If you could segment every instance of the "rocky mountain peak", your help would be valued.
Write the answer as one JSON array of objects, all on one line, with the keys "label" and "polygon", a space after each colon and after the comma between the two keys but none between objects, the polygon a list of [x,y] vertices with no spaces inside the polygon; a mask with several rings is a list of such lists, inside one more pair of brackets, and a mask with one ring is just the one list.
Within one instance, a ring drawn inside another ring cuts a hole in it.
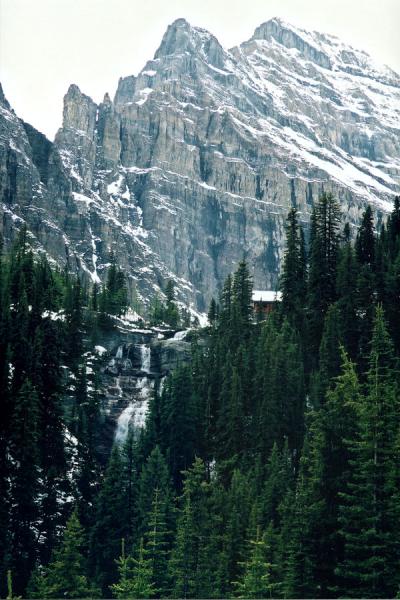
[{"label": "rocky mountain peak", "polygon": [[69,128],[78,130],[86,133],[90,136],[92,136],[95,128],[97,107],[96,103],[88,96],[82,93],[79,87],[75,84],[71,84],[64,98],[63,121],[63,129]]},{"label": "rocky mountain peak", "polygon": [[305,58],[312,61],[325,68],[331,68],[332,64],[330,56],[321,48],[315,35],[299,28],[294,27],[280,18],[273,18],[257,27],[251,39],[254,40],[264,40],[269,41],[274,40],[287,48],[293,48],[300,52]]},{"label": "rocky mountain peak", "polygon": [[120,78],[118,84],[117,90],[114,98],[114,102],[116,106],[122,105],[129,101],[131,101],[134,95],[136,86],[136,77],[132,75]]},{"label": "rocky mountain peak", "polygon": [[64,160],[67,165],[75,164],[73,181],[78,184],[78,190],[83,185],[91,188],[94,163],[95,159],[95,135],[98,107],[96,103],[88,96],[82,93],[77,84],[71,84],[64,98],[63,119],[63,125],[58,131],[55,138],[55,144]]},{"label": "rocky mountain peak", "polygon": [[161,43],[155,55],[155,58],[160,58],[179,52],[189,51],[193,50],[193,39],[195,36],[195,29],[183,18],[181,18],[176,20],[171,24],[168,27],[164,35]]},{"label": "rocky mountain peak", "polygon": [[294,26],[280,18],[275,17],[257,27],[250,41],[263,41],[277,43],[290,51],[296,50],[301,58],[311,62],[320,67],[334,71],[341,71],[358,76],[368,76],[384,84],[399,86],[399,76],[386,66],[377,65],[365,51],[356,49],[340,40],[336,36],[315,31],[310,31]]},{"label": "rocky mountain peak", "polygon": [[0,104],[2,104],[8,110],[10,110],[10,105],[5,96],[3,90],[1,83],[0,84]]},{"label": "rocky mountain peak", "polygon": [[215,36],[208,31],[204,29],[190,25],[185,19],[181,18],[169,25],[160,46],[155,55],[154,59],[161,59],[170,55],[187,53],[198,56],[207,62],[218,68],[222,68],[224,63],[224,54],[225,52]]},{"label": "rocky mountain peak", "polygon": [[25,219],[40,243],[60,264],[66,261],[89,280],[98,282],[106,277],[110,249],[126,274],[131,294],[144,309],[170,278],[175,282],[177,298],[195,313],[204,313],[211,296],[217,297],[224,280],[245,253],[257,289],[275,289],[284,247],[284,222],[289,207],[296,206],[307,228],[312,207],[322,190],[330,191],[338,198],[349,221],[355,227],[367,202],[375,206],[377,227],[398,192],[400,179],[400,141],[399,130],[400,76],[375,64],[365,52],[354,49],[334,37],[294,27],[277,18],[259,26],[250,40],[231,50],[225,50],[212,34],[181,19],[169,26],[154,59],[147,62],[140,73],[120,79],[114,103],[107,94],[99,106],[73,84],[64,98],[64,120],[52,147],[28,128],[23,128],[17,116],[0,105],[0,186],[8,217],[8,231],[12,231],[19,218]]}]

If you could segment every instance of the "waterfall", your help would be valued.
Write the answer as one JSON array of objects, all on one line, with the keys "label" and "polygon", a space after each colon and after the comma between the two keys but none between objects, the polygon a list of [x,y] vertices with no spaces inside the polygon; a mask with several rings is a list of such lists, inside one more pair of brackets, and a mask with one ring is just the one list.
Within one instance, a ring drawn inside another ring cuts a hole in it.
[{"label": "waterfall", "polygon": [[144,427],[146,418],[148,411],[149,401],[154,388],[154,381],[145,376],[136,379],[135,386],[130,403],[122,412],[118,418],[115,435],[115,441],[120,444],[124,443],[132,426],[135,436],[140,429]]},{"label": "waterfall", "polygon": [[182,330],[184,331],[179,331],[174,334],[173,338],[174,340],[183,341],[186,337],[188,333],[188,330]]},{"label": "waterfall", "polygon": [[116,442],[121,444],[124,443],[128,435],[130,422],[133,414],[135,410],[135,405],[131,402],[118,417],[116,430],[115,437]]},{"label": "waterfall", "polygon": [[141,370],[146,373],[150,373],[151,359],[151,351],[150,347],[145,344],[144,344],[140,346],[141,362]]},{"label": "waterfall", "polygon": [[123,395],[123,391],[120,384],[120,378],[119,376],[115,378],[115,387],[117,391],[117,395],[118,397],[122,397]]},{"label": "waterfall", "polygon": [[[116,423],[115,438],[116,443],[121,444],[125,442],[131,427],[135,436],[138,435],[139,430],[144,427],[150,399],[154,389],[154,379],[150,377],[151,363],[151,349],[149,345],[144,344],[136,345],[136,354],[140,352],[140,374],[136,372],[136,376],[123,375],[123,379],[126,384],[123,391],[121,384],[120,377],[115,377],[114,384],[116,397],[121,399],[119,406],[126,406],[122,411],[118,418]],[[123,358],[123,354],[124,346],[120,345],[116,353],[115,360]],[[133,365],[129,362],[129,369]]]},{"label": "waterfall", "polygon": [[159,394],[161,395],[164,388],[165,380],[166,380],[166,376],[162,376],[159,383]]}]

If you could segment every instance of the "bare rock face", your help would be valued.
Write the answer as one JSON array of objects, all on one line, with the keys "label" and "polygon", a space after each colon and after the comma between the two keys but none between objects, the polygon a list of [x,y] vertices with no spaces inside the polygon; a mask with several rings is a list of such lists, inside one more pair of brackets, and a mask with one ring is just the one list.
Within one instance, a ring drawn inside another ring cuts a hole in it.
[{"label": "bare rock face", "polygon": [[180,19],[170,25],[154,57],[136,77],[120,78],[114,101],[107,94],[98,106],[73,84],[64,98],[63,124],[53,144],[24,128],[0,93],[0,185],[7,240],[22,218],[27,222],[36,243],[58,262],[66,262],[90,281],[100,281],[105,275],[111,249],[128,275],[130,290],[138,296],[145,308],[169,277],[175,280],[178,297],[196,314],[204,312],[211,297],[216,295],[226,277],[243,256],[248,260],[257,288],[275,287],[284,248],[284,220],[290,206],[296,206],[306,227],[314,202],[323,190],[335,193],[348,220],[355,226],[367,202],[373,205],[378,223],[390,209],[400,181],[400,76],[387,68],[376,66],[369,56],[342,43],[334,37],[298,29],[276,18],[258,27],[251,39],[230,50],[224,49],[213,35]]},{"label": "bare rock face", "polygon": [[99,106],[98,110],[96,138],[97,146],[96,165],[98,169],[116,169],[120,160],[121,151],[120,128],[121,127],[120,118],[107,92],[103,101]]},{"label": "bare rock face", "polygon": [[97,119],[97,106],[92,99],[81,93],[77,85],[71,85],[64,99],[63,122],[62,128],[57,132],[55,142],[56,146],[66,165],[71,168],[76,167],[79,174],[82,178],[85,187],[91,188],[93,181],[93,173],[96,154],[95,131]]}]

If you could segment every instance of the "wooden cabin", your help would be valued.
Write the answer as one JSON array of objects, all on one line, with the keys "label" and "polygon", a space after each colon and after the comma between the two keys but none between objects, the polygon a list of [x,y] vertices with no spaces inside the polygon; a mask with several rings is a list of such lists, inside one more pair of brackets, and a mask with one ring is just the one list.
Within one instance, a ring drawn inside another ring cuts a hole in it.
[{"label": "wooden cabin", "polygon": [[261,314],[266,315],[270,313],[274,308],[276,306],[276,302],[280,302],[282,299],[282,293],[278,291],[262,290],[253,290],[252,297],[253,309],[256,314]]}]

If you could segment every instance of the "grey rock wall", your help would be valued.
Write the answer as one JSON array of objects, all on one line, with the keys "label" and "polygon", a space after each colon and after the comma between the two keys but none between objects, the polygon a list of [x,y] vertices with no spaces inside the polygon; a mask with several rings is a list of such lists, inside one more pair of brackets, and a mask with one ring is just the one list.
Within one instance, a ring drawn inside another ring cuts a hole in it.
[{"label": "grey rock wall", "polygon": [[295,28],[276,18],[259,26],[250,40],[228,51],[211,34],[180,19],[170,25],[155,55],[137,76],[121,78],[113,102],[107,93],[99,106],[72,84],[64,99],[63,122],[53,144],[25,129],[0,93],[0,193],[3,209],[3,229],[7,242],[24,220],[32,233],[32,243],[91,282],[104,279],[112,250],[128,277],[130,291],[139,297],[144,310],[170,277],[175,280],[179,299],[195,313],[205,313],[210,297],[217,295],[222,283],[243,256],[248,260],[257,288],[275,288],[284,247],[284,220],[289,208],[296,205],[307,228],[313,204],[323,190],[332,191],[339,200],[346,219],[355,227],[367,202],[374,207],[377,224],[387,214],[400,184],[400,76],[387,68],[378,66],[363,52],[342,44],[337,38]]}]

